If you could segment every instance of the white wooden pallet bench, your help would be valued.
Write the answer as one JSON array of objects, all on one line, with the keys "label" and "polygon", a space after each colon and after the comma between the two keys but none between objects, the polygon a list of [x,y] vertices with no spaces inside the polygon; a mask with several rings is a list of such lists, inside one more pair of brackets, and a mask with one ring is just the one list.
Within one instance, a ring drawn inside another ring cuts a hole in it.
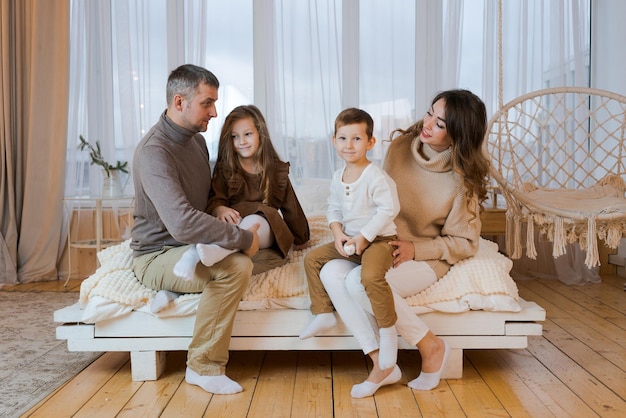
[{"label": "white wooden pallet bench", "polygon": [[[77,303],[54,312],[54,321],[61,324],[56,328],[57,339],[67,339],[68,351],[125,351],[130,352],[132,376],[133,381],[157,380],[165,368],[165,352],[170,351],[187,350],[191,338],[195,316],[157,318],[148,314],[134,311],[127,315],[93,324],[81,323],[81,308]],[[527,347],[529,337],[542,335],[542,323],[545,319],[545,310],[533,302],[519,300],[522,312],[490,312],[481,310],[458,313],[429,312],[420,316],[433,332],[447,341],[452,350],[442,376],[447,379],[462,378],[464,349],[522,349]],[[342,323],[322,336],[300,341],[298,335],[311,319],[309,310],[285,309],[271,310],[239,311],[236,317],[230,348],[232,350],[360,350],[359,346]],[[403,339],[399,337],[399,349],[416,349],[407,345]]]}]

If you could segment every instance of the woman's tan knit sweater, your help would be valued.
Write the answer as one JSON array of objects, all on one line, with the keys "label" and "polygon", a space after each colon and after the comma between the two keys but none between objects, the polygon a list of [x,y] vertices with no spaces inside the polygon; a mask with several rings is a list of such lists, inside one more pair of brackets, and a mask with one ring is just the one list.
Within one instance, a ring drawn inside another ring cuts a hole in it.
[{"label": "woman's tan knit sweater", "polygon": [[393,140],[389,148],[384,165],[385,169],[397,184],[401,210],[395,221],[397,226],[399,239],[413,242],[415,253],[414,259],[418,261],[426,261],[433,269],[440,279],[454,263],[477,253],[481,227],[478,199],[474,197],[468,202],[461,176],[452,170],[450,147],[442,152],[434,151],[429,145],[421,143],[418,137],[403,135]]}]

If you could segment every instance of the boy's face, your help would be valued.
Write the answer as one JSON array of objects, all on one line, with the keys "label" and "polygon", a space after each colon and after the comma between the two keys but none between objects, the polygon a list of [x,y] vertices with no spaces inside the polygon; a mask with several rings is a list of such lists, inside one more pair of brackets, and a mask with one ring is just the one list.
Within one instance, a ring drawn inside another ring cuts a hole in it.
[{"label": "boy's face", "polygon": [[366,131],[366,123],[359,123],[340,126],[332,138],[334,147],[338,154],[346,163],[351,164],[362,162],[367,160],[366,153],[375,145],[375,137],[368,138]]}]

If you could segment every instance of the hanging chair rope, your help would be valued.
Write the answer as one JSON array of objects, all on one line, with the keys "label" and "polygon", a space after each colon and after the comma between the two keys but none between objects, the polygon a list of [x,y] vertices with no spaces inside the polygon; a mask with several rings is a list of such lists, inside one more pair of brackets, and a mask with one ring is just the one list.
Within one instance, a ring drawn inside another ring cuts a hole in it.
[{"label": "hanging chair rope", "polygon": [[497,40],[498,68],[498,108],[502,108],[504,103],[503,102],[503,40],[502,25],[503,27],[502,18],[502,0],[499,0],[498,3],[497,14],[498,12],[497,25],[497,33],[498,31]]},{"label": "hanging chair rope", "polygon": [[514,259],[521,257],[524,245],[528,258],[536,259],[535,231],[547,237],[553,244],[553,257],[559,257],[567,252],[567,244],[578,242],[586,254],[585,264],[590,268],[599,265],[597,240],[602,239],[609,248],[616,248],[626,230],[626,200],[623,195],[626,187],[621,176],[625,174],[626,154],[626,97],[607,91],[583,87],[563,87],[540,90],[520,96],[504,104],[503,85],[503,0],[497,0],[498,110],[489,122],[485,145],[485,149],[491,161],[490,175],[496,182],[507,203],[507,228],[506,245],[509,256]]}]

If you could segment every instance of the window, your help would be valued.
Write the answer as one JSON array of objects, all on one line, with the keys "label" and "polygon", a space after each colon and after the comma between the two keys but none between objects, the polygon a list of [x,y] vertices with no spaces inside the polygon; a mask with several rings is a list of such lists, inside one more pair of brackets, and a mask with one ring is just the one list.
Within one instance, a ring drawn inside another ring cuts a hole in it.
[{"label": "window", "polygon": [[[105,158],[131,161],[136,144],[165,109],[165,83],[170,70],[188,61],[211,69],[220,79],[218,118],[210,123],[205,135],[211,158],[216,158],[219,132],[225,116],[235,105],[253,103],[263,110],[275,145],[283,159],[290,161],[294,183],[311,178],[327,178],[341,165],[330,143],[335,116],[347,106],[361,107],[373,115],[378,143],[369,158],[380,164],[385,153],[385,141],[393,129],[406,127],[423,116],[431,98],[440,90],[457,87],[470,89],[483,98],[491,115],[498,105],[497,2],[452,0],[412,2],[404,0],[313,0],[306,2],[235,0],[124,0],[71,0],[71,102],[68,138],[66,194],[96,194],[102,180],[96,168],[88,165],[88,156],[75,150],[79,135],[102,142]],[[550,85],[588,85],[590,0],[564,0],[557,2],[529,1],[503,2],[504,100]]]}]

